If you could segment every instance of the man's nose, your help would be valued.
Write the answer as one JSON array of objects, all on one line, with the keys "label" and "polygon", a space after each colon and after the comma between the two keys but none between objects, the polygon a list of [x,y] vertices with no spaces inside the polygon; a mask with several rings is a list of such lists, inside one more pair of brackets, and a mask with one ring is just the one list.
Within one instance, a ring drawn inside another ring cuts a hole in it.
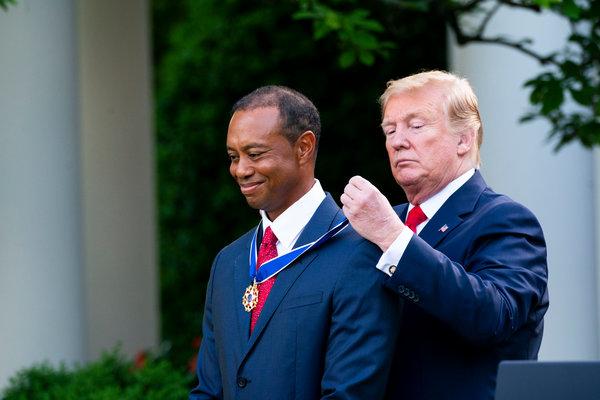
[{"label": "man's nose", "polygon": [[397,150],[402,148],[406,148],[410,147],[410,144],[408,140],[405,132],[399,129],[397,129],[388,139],[392,148],[396,149]]},{"label": "man's nose", "polygon": [[246,178],[250,176],[254,173],[254,170],[251,161],[246,157],[240,157],[237,163],[236,164],[234,173],[237,178]]}]

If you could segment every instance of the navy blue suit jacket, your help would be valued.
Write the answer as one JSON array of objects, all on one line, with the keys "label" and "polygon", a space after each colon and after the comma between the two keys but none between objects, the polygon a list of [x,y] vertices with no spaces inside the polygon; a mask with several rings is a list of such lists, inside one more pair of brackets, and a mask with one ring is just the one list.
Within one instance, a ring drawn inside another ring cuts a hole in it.
[{"label": "navy blue suit jacket", "polygon": [[[477,170],[473,177],[452,195],[418,235],[412,238],[393,275],[385,284],[406,300],[388,395],[392,399],[415,400],[435,399],[470,400],[493,399],[497,367],[501,359],[536,359],[542,338],[543,318],[548,306],[546,250],[543,234],[539,223],[529,210],[505,196],[495,193],[487,185]],[[395,208],[403,220],[406,216],[407,204]]]},{"label": "navy blue suit jacket", "polygon": [[[373,268],[382,252],[376,247],[359,236],[349,226],[318,249],[307,253],[278,275],[253,332],[249,335],[250,317],[241,304],[242,294],[250,282],[248,272],[249,248],[254,229],[220,251],[214,262],[206,295],[203,328],[203,337],[197,365],[198,385],[190,394],[190,399],[298,399],[379,399],[384,395],[397,332],[397,318],[390,317],[398,312],[398,298],[382,286],[386,276]],[[343,215],[329,194],[302,232],[295,247],[314,241],[343,219]]]}]

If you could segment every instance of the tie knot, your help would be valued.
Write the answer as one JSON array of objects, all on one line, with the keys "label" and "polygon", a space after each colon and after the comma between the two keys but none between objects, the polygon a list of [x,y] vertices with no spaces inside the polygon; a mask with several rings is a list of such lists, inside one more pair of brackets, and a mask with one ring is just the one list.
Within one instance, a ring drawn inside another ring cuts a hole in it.
[{"label": "tie knot", "polygon": [[270,227],[267,227],[264,233],[262,241],[258,252],[257,267],[258,268],[264,263],[269,260],[278,256],[277,251],[276,244],[278,239],[277,238]]},{"label": "tie knot", "polygon": [[414,232],[416,233],[417,226],[423,222],[427,220],[427,217],[418,204],[417,206],[413,207],[408,214],[406,222],[406,226],[410,228]]},{"label": "tie knot", "polygon": [[276,245],[277,239],[270,226],[265,230],[261,244],[262,247],[268,246],[269,247]]}]

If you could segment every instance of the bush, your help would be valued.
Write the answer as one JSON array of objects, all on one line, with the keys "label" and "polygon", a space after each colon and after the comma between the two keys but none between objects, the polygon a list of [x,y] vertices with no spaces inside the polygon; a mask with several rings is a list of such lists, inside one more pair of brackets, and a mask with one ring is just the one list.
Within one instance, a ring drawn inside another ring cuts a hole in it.
[{"label": "bush", "polygon": [[192,384],[192,376],[176,369],[165,359],[148,356],[139,357],[135,362],[128,360],[117,350],[105,354],[97,361],[70,369],[63,365],[53,368],[48,362],[18,372],[10,381],[9,386],[1,396],[1,400],[135,400],[139,399],[150,400],[186,399]]}]

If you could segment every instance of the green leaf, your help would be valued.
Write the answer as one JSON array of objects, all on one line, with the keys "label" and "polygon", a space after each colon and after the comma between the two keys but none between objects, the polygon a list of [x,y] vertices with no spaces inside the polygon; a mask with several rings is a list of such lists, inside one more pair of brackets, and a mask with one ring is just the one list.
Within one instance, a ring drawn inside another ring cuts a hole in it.
[{"label": "green leaf", "polygon": [[337,30],[341,28],[342,24],[341,22],[342,18],[341,14],[338,13],[332,10],[327,10],[324,14],[323,23],[327,26],[332,30]]},{"label": "green leaf", "polygon": [[374,64],[375,58],[372,52],[365,51],[361,51],[359,55],[359,59],[361,63],[365,65],[370,66]]},{"label": "green leaf", "polygon": [[530,102],[535,105],[535,104],[539,104],[543,102],[543,97],[545,93],[545,88],[542,83],[541,85],[539,82],[532,82],[530,86],[533,86],[533,89],[530,95]]},{"label": "green leaf", "polygon": [[339,57],[338,61],[341,68],[347,68],[354,64],[356,60],[356,56],[354,52],[350,50],[349,50],[342,52]]},{"label": "green leaf", "polygon": [[542,98],[542,105],[541,112],[546,115],[559,108],[563,102],[564,98],[564,95],[562,87],[559,81],[549,81],[545,87],[545,92]]},{"label": "green leaf", "polygon": [[582,11],[573,0],[565,0],[560,4],[560,8],[563,14],[570,18],[570,19],[575,20],[579,19]]},{"label": "green leaf", "polygon": [[563,73],[568,77],[575,77],[579,75],[581,71],[581,66],[572,61],[568,60],[566,61],[560,65],[560,67]]},{"label": "green leaf", "polygon": [[577,132],[578,135],[584,144],[589,143],[591,146],[591,143],[596,143],[600,142],[600,123],[595,121],[591,121],[587,123],[580,126]]},{"label": "green leaf", "polygon": [[541,7],[545,8],[549,8],[550,7],[554,4],[558,4],[562,2],[564,0],[534,0],[533,2]]},{"label": "green leaf", "polygon": [[367,30],[375,32],[384,32],[384,28],[382,24],[381,25],[378,21],[372,20],[363,20],[361,21],[357,21],[357,25]]},{"label": "green leaf", "polygon": [[374,49],[378,48],[378,41],[376,37],[366,32],[357,31],[359,32],[354,32],[353,36],[351,37],[352,41],[358,48],[363,49]]},{"label": "green leaf", "polygon": [[332,32],[332,30],[330,26],[326,24],[321,21],[316,21],[314,27],[313,36],[315,40],[319,40],[323,38],[331,32]]},{"label": "green leaf", "polygon": [[312,11],[302,10],[303,11],[298,11],[292,14],[292,18],[295,20],[313,19],[317,19],[319,17],[318,14]]},{"label": "green leaf", "polygon": [[349,14],[349,18],[355,19],[358,20],[362,20],[367,19],[370,13],[368,10],[364,9],[355,9],[357,10],[353,10],[352,13]]},{"label": "green leaf", "polygon": [[593,100],[594,91],[591,87],[586,86],[580,90],[575,90],[577,89],[570,88],[570,92],[574,100],[578,103],[585,106],[589,106]]}]

